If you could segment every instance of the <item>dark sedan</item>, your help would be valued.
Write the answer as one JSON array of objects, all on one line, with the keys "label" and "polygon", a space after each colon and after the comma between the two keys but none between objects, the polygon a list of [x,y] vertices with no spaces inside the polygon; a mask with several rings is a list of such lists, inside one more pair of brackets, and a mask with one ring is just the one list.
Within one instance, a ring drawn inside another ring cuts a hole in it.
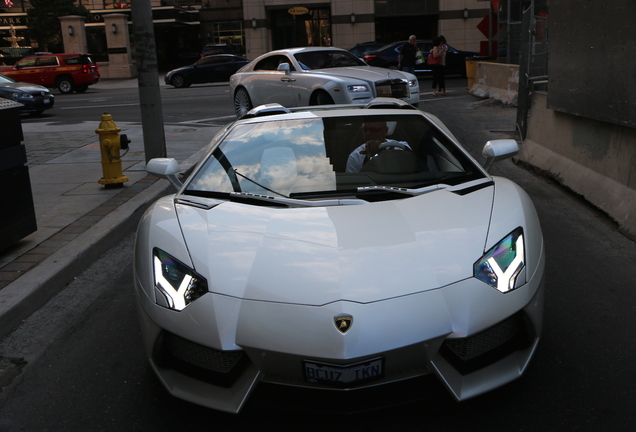
[{"label": "dark sedan", "polygon": [[384,42],[380,42],[371,41],[359,43],[347,49],[350,52],[360,58],[363,58],[364,54],[373,51],[382,47],[387,44]]},{"label": "dark sedan", "polygon": [[191,65],[172,70],[165,75],[165,83],[173,86],[177,88],[189,87],[191,84],[228,81],[230,76],[243,66],[250,62],[246,58],[228,54],[218,54],[204,57]]},{"label": "dark sedan", "polygon": [[[392,69],[397,69],[400,50],[403,45],[406,41],[401,41],[386,45],[374,51],[365,53],[363,58],[365,62],[372,66],[382,67]],[[461,51],[449,46],[446,58],[446,74],[459,74],[466,77],[466,68],[465,61],[467,57],[479,56],[479,52]],[[423,54],[425,60],[432,49],[432,40],[417,40],[418,47]],[[424,62],[416,65],[415,73],[430,73],[432,68]]]},{"label": "dark sedan", "polygon": [[38,115],[48,109],[53,108],[54,104],[54,97],[47,88],[40,85],[22,82],[17,81],[0,73],[0,97],[15,101],[23,105],[19,112]]}]

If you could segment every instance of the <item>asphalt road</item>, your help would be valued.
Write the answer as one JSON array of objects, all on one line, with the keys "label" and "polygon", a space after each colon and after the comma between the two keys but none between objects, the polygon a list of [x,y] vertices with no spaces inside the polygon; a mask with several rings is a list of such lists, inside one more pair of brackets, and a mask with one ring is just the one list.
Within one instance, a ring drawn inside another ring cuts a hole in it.
[{"label": "asphalt road", "polygon": [[[131,87],[113,88],[111,83],[91,87],[83,94],[76,93],[64,95],[54,90],[56,106],[39,117],[23,117],[23,122],[64,122],[99,121],[101,115],[106,111],[112,115],[114,121],[136,122],[141,121],[138,89],[132,85],[137,83],[133,80],[127,83]],[[196,84],[188,88],[175,89],[162,83],[160,87],[164,123],[188,123],[206,121],[210,119],[220,119],[227,122],[234,118],[233,102],[227,83]],[[449,78],[446,83],[449,89],[466,87],[466,79],[456,78]],[[424,99],[430,93],[431,79],[420,78],[421,94]]]},{"label": "asphalt road", "polygon": [[[0,393],[0,431],[240,431],[267,429],[314,431],[341,429],[353,431],[595,431],[632,431],[635,420],[636,393],[633,384],[636,349],[631,332],[636,326],[636,292],[632,286],[636,268],[636,245],[621,234],[605,216],[559,186],[507,160],[495,166],[492,173],[513,179],[531,195],[541,220],[547,250],[546,273],[547,286],[544,333],[532,365],[521,379],[487,394],[458,404],[436,387],[421,387],[418,381],[371,396],[373,403],[389,403],[390,408],[347,414],[323,413],[325,405],[345,410],[364,409],[356,392],[324,394],[322,401],[306,400],[303,394],[261,386],[239,416],[216,412],[170,397],[149,370],[142,352],[132,288],[132,237],[128,236],[14,333],[0,343],[0,355],[23,372]],[[513,136],[515,115],[509,108],[481,103],[465,95],[449,104],[439,98],[428,98],[421,106],[441,118],[474,155],[488,139]],[[220,86],[206,90],[220,97],[224,89]],[[200,111],[223,109],[206,105]],[[294,402],[303,402],[303,410]]]},{"label": "asphalt road", "polygon": [[[74,93],[69,95],[56,94],[54,108],[45,112],[41,117],[24,117],[24,122],[60,122],[99,121],[100,117],[105,111],[110,113],[115,121],[136,122],[141,121],[141,115],[139,107],[139,93],[137,87],[115,88],[106,87],[96,88],[90,87],[85,93],[81,94]],[[196,85],[189,88],[177,89],[170,86],[160,85],[160,92],[165,123],[177,123],[229,116],[234,117],[234,110],[227,83],[219,84]]]}]

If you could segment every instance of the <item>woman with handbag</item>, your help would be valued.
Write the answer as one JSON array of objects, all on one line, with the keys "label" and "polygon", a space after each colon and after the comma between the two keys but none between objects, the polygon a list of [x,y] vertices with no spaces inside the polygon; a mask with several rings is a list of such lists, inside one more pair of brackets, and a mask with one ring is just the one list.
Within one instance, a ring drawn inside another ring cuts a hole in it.
[{"label": "woman with handbag", "polygon": [[431,67],[433,74],[432,87],[434,91],[432,95],[436,96],[440,95],[445,96],[445,58],[448,48],[444,36],[437,36],[432,40],[433,47],[431,52],[429,55],[428,63]]}]

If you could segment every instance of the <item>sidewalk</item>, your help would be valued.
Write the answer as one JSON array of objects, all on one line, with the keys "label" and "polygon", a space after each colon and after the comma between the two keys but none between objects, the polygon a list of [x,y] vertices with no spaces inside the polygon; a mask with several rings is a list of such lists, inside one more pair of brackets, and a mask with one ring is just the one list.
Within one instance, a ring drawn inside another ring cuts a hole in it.
[{"label": "sidewalk", "polygon": [[[79,273],[124,236],[134,230],[145,209],[158,198],[174,190],[167,180],[159,179],[146,173],[142,127],[140,123],[127,123],[113,119],[122,132],[131,140],[130,149],[122,158],[122,168],[129,181],[120,188],[106,188],[97,182],[102,176],[101,156],[98,135],[94,132],[99,126],[99,121],[69,123],[26,123],[22,124],[37,224],[37,230],[11,247],[0,252],[0,337],[6,335],[71,281]],[[164,124],[167,155],[177,160],[183,172],[194,165],[205,147],[220,127],[205,125]],[[102,88],[137,87],[136,80],[109,80],[94,86]]]}]

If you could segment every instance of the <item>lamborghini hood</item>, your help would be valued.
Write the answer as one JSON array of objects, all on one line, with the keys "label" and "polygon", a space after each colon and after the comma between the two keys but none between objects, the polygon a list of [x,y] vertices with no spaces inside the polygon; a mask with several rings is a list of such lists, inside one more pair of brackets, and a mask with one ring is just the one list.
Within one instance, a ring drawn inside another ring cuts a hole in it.
[{"label": "lamborghini hood", "polygon": [[322,305],[340,300],[367,303],[434,289],[471,277],[473,264],[483,255],[493,199],[493,186],[464,195],[459,195],[445,189],[412,198],[359,205],[284,209],[225,202],[208,210],[180,204],[176,208],[182,231],[196,271],[207,278],[209,290],[216,293],[251,300],[311,305]]}]

